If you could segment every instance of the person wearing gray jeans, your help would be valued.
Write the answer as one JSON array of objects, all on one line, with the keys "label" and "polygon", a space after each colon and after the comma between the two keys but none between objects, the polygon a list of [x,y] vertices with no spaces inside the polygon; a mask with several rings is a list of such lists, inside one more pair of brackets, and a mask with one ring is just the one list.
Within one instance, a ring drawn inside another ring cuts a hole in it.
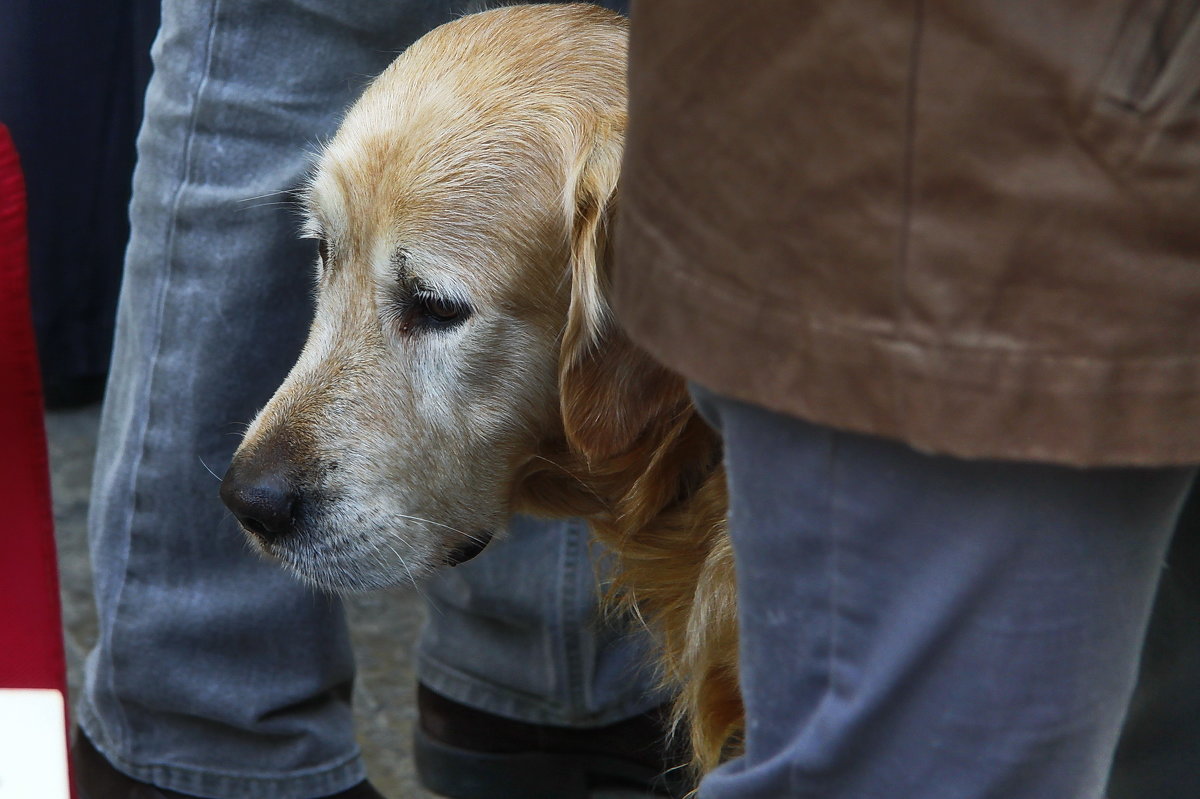
[{"label": "person wearing gray jeans", "polygon": [[[235,523],[219,503],[213,475],[228,463],[240,430],[277,387],[298,354],[310,317],[312,243],[299,240],[288,194],[302,184],[315,143],[328,138],[366,81],[423,32],[470,9],[467,0],[400,0],[388,3],[311,0],[166,1],[138,148],[128,247],[111,376],[103,412],[89,528],[99,619],[99,641],[87,660],[85,686],[78,708],[82,747],[132,781],[127,789],[80,784],[83,797],[194,795],[219,799],[372,796],[353,732],[349,702],[355,669],[345,622],[338,600],[315,592],[249,551]],[[418,649],[423,713],[479,713],[510,738],[534,725],[648,735],[644,714],[667,699],[653,688],[646,638],[597,620],[595,574],[584,524],[516,519],[506,540],[424,588],[432,609]]]}]

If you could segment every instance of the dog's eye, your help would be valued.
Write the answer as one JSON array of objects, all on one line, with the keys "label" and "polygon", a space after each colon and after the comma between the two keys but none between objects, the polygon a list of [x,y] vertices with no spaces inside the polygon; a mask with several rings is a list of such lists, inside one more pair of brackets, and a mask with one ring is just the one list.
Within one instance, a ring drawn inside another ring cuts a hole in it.
[{"label": "dog's eye", "polygon": [[466,319],[469,314],[469,309],[465,304],[458,300],[435,294],[431,292],[420,292],[414,296],[414,307],[423,322],[428,325],[442,327],[453,325]]},{"label": "dog's eye", "polygon": [[448,330],[462,324],[472,313],[471,307],[464,299],[422,287],[418,287],[406,289],[398,285],[393,314],[393,319],[401,334],[410,335],[432,330]]},{"label": "dog's eye", "polygon": [[452,321],[459,316],[460,310],[457,306],[450,302],[441,298],[433,298],[424,302],[423,309],[427,316],[431,317],[437,321],[443,323]]},{"label": "dog's eye", "polygon": [[330,248],[327,240],[323,237],[318,240],[318,250],[322,268],[328,268],[330,261]]}]

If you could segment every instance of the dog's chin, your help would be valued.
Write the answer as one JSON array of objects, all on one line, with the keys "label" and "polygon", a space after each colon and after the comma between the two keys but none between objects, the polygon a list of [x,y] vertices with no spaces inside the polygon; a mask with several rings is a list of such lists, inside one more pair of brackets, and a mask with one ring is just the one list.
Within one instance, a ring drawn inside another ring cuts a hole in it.
[{"label": "dog's chin", "polygon": [[403,573],[399,575],[376,569],[330,564],[313,564],[282,561],[285,568],[301,580],[316,589],[326,593],[341,594],[357,594],[399,588],[406,588],[414,586],[416,582]]},{"label": "dog's chin", "polygon": [[423,557],[412,554],[405,558],[391,548],[372,549],[359,546],[340,546],[336,543],[313,543],[302,538],[275,543],[267,543],[250,535],[255,548],[261,555],[278,564],[302,581],[319,590],[329,593],[348,594],[415,586],[446,562],[435,552]]}]

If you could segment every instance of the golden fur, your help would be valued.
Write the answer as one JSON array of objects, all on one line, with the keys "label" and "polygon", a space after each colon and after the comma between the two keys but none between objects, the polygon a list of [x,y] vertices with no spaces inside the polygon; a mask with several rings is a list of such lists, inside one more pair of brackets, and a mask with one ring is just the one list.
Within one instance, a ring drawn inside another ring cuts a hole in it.
[{"label": "golden fur", "polygon": [[427,574],[471,537],[485,541],[513,512],[584,516],[617,559],[619,601],[642,618],[662,641],[663,678],[680,687],[679,714],[691,736],[699,767],[709,768],[738,744],[742,712],[737,685],[736,598],[719,440],[693,409],[682,379],[664,369],[629,341],[615,324],[607,302],[607,264],[625,125],[625,21],[589,5],[513,6],[471,15],[437,29],[412,46],[367,89],[321,156],[308,191],[308,235],[321,240],[317,312],[306,348],[290,375],[250,428],[231,468],[264,457],[304,496],[291,536],[258,544],[315,584],[341,590],[376,587]]}]

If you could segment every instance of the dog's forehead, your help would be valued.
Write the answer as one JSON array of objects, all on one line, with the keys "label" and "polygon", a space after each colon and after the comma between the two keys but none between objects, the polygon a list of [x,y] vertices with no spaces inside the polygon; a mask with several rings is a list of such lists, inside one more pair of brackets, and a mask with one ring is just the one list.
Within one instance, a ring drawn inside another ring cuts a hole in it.
[{"label": "dog's forehead", "polygon": [[620,17],[597,7],[577,4],[506,7],[470,15],[433,29],[398,57],[367,89],[351,109],[321,159],[320,178],[340,181],[349,205],[360,206],[370,193],[374,209],[402,204],[406,213],[419,213],[424,202],[481,203],[502,193],[506,184],[539,182],[537,172],[561,173],[566,161],[576,156],[581,134],[595,117],[624,107],[625,24]]},{"label": "dog's forehead", "polygon": [[562,177],[556,174],[565,170],[565,146],[556,146],[547,138],[539,147],[530,147],[530,137],[520,138],[504,120],[495,120],[491,126],[460,130],[451,136],[433,130],[438,124],[419,117],[402,125],[364,122],[361,115],[350,120],[326,150],[307,190],[311,228],[334,245],[336,269],[372,270],[378,278],[395,277],[394,268],[403,262],[412,270],[428,272],[481,286],[504,276],[493,267],[524,254],[528,258],[565,240]]},{"label": "dog's forehead", "polygon": [[525,219],[506,225],[499,224],[500,209],[488,205],[487,192],[467,192],[461,199],[446,191],[430,192],[415,191],[395,176],[400,170],[377,164],[374,175],[339,160],[316,173],[308,193],[311,219],[309,227],[331,243],[333,258],[327,268],[340,275],[351,272],[350,282],[363,286],[365,280],[384,285],[400,279],[415,280],[428,288],[442,288],[452,294],[463,294],[463,287],[470,285],[477,291],[493,287],[498,293],[506,285],[503,271],[493,267],[514,254],[500,229],[522,226],[534,213],[528,206],[520,210]]},{"label": "dog's forehead", "polygon": [[[566,114],[552,120],[500,105],[486,113],[470,112],[471,97],[439,84],[424,91],[419,101],[376,94],[367,96],[356,106],[321,156],[311,187],[311,197],[331,228],[398,226],[435,233],[449,224],[468,232],[482,233],[498,221],[496,217],[510,210],[537,210],[538,204],[558,204],[559,196],[545,191],[559,185],[572,143],[557,127],[568,128]],[[480,94],[487,94],[487,87],[475,87]]]},{"label": "dog's forehead", "polygon": [[401,250],[410,249],[414,268],[430,270],[476,282],[506,276],[479,271],[480,266],[521,259],[545,261],[547,249],[562,246],[570,213],[564,201],[564,180],[596,115],[623,108],[624,27],[619,17],[588,6],[516,6],[468,16],[434,30],[397,59],[362,95],[322,154],[308,191],[312,225],[345,253],[354,250],[357,269],[386,270]]}]

